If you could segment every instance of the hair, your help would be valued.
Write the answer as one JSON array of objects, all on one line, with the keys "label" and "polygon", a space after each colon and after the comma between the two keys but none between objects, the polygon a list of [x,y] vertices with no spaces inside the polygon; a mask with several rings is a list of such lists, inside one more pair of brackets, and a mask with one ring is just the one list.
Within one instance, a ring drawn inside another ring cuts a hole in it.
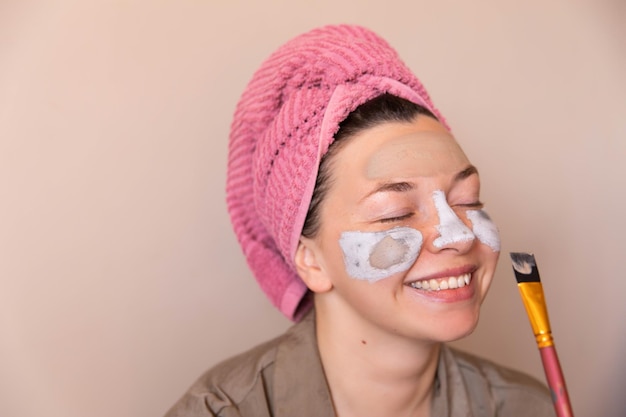
[{"label": "hair", "polygon": [[352,112],[339,124],[339,128],[326,154],[322,157],[315,185],[301,235],[308,238],[316,237],[320,227],[320,215],[321,205],[332,183],[331,172],[331,167],[334,157],[350,138],[367,129],[389,122],[411,122],[420,115],[424,115],[436,119],[435,115],[428,109],[405,99],[386,93],[359,106]]}]

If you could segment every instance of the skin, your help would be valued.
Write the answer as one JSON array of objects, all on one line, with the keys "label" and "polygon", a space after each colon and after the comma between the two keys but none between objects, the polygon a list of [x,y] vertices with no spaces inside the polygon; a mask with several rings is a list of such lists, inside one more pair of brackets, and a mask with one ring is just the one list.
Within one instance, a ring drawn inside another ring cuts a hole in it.
[{"label": "skin", "polygon": [[[498,254],[477,239],[436,246],[432,242],[439,237],[437,211],[432,196],[434,191],[442,190],[455,214],[471,229],[471,223],[465,215],[465,211],[480,209],[478,174],[454,139],[441,124],[432,118],[422,116],[409,123],[390,122],[376,126],[351,137],[331,162],[332,184],[321,208],[321,228],[314,239],[301,238],[295,260],[299,275],[315,294],[318,346],[337,414],[341,417],[390,415],[401,416],[429,416],[432,389],[441,343],[458,339],[472,332],[477,323],[481,304],[487,292],[495,270]],[[346,272],[339,239],[342,232],[353,230],[368,232],[382,231],[399,226],[411,227],[421,231],[424,240],[420,254],[411,268],[373,283],[352,278]],[[457,276],[472,271],[472,283],[460,291],[427,292],[410,287],[409,282],[425,278]]]}]

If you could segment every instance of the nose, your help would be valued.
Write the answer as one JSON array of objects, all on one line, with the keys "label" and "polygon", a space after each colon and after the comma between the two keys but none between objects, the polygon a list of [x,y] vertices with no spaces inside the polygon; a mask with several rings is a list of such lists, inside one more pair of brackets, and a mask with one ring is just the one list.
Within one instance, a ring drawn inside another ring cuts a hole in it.
[{"label": "nose", "polygon": [[442,191],[435,191],[433,194],[434,205],[438,216],[438,224],[433,227],[432,231],[426,239],[425,244],[434,253],[442,251],[451,250],[461,253],[467,252],[473,246],[476,237],[470,228],[462,221],[448,204],[445,195]]}]

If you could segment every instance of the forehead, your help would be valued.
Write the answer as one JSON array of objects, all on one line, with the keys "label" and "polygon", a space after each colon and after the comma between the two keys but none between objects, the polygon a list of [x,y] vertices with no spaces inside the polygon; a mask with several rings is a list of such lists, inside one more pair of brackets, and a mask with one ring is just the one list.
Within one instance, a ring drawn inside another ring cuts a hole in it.
[{"label": "forehead", "polygon": [[361,175],[370,180],[389,178],[430,177],[449,173],[466,167],[469,163],[468,159],[452,135],[438,122],[428,117],[421,117],[410,123],[388,123],[377,126],[356,134],[339,153],[338,157],[342,160],[341,164],[354,174]]},{"label": "forehead", "polygon": [[451,170],[469,164],[468,160],[458,144],[448,132],[417,131],[396,137],[392,136],[378,145],[372,147],[372,152],[365,161],[365,174],[368,179],[375,179],[389,177],[429,177],[447,173]]}]

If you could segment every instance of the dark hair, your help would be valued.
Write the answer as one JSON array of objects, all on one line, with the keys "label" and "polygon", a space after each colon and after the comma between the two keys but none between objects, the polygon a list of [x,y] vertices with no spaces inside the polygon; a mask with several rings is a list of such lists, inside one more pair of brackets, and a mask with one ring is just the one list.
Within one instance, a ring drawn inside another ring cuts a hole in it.
[{"label": "dark hair", "polygon": [[332,182],[330,166],[334,156],[343,146],[348,141],[344,139],[352,137],[362,131],[387,122],[411,122],[419,115],[425,115],[436,119],[432,112],[424,107],[399,97],[386,93],[359,106],[342,121],[331,145],[321,161],[312,197],[302,231],[302,236],[312,238],[317,234],[320,226],[320,207]]}]

